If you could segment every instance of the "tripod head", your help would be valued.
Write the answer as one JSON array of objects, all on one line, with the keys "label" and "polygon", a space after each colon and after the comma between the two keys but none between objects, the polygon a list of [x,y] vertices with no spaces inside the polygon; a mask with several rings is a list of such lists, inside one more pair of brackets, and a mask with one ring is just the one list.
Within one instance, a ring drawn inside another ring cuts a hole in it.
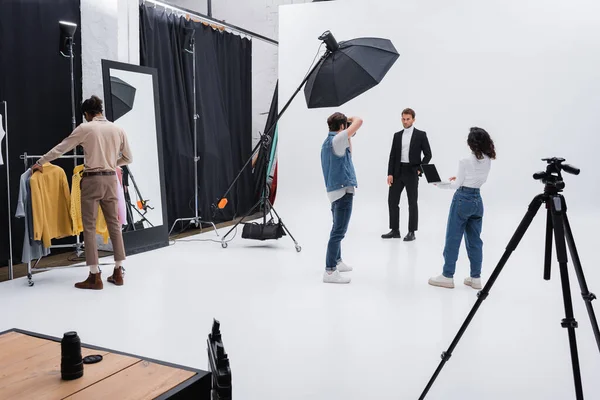
[{"label": "tripod head", "polygon": [[553,189],[560,192],[566,187],[562,177],[562,171],[570,174],[577,175],[580,173],[580,169],[568,164],[563,164],[565,160],[564,158],[553,157],[542,159],[542,161],[547,161],[547,166],[546,171],[541,171],[534,174],[533,177],[536,180],[540,180],[545,184],[547,189]]}]

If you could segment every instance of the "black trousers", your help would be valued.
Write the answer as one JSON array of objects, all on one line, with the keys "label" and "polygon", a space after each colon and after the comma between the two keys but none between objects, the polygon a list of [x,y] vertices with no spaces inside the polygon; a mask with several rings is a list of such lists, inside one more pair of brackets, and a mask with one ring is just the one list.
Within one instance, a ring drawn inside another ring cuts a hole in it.
[{"label": "black trousers", "polygon": [[403,164],[400,169],[400,173],[395,174],[393,183],[389,189],[388,199],[389,213],[389,223],[390,229],[399,231],[400,214],[399,205],[402,192],[406,188],[409,206],[409,221],[408,228],[409,232],[414,232],[418,230],[418,186],[419,180],[418,171],[418,167]]}]

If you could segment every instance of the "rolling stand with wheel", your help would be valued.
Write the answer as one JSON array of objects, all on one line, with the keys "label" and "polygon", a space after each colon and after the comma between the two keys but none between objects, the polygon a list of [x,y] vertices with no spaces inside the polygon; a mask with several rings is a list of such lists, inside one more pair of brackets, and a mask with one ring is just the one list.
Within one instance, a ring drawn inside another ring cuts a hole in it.
[{"label": "rolling stand with wheel", "polygon": [[568,335],[576,396],[576,400],[584,400],[575,330],[579,325],[574,317],[567,263],[567,247],[570,254],[598,347],[600,351],[600,331],[592,304],[596,297],[593,293],[589,292],[567,215],[567,206],[564,196],[560,194],[565,187],[562,177],[561,170],[578,176],[580,170],[567,164],[562,164],[565,160],[561,158],[550,158],[542,160],[548,163],[546,171],[534,174],[534,179],[542,181],[545,185],[544,192],[533,199],[526,214],[509,243],[504,254],[484,287],[478,294],[478,299],[446,352],[442,352],[442,360],[419,399],[424,399],[444,366],[451,356],[454,350],[482,303],[487,297],[492,287],[512,253],[517,247],[543,203],[547,207],[545,259],[544,270],[544,279],[549,280],[551,275],[550,264],[552,249],[552,237],[554,236],[561,280],[564,305],[566,316],[560,325],[568,331]]},{"label": "rolling stand with wheel", "polygon": [[[293,241],[297,252],[301,252],[302,248],[298,243],[284,223],[275,209],[269,199],[268,173],[265,173],[263,190],[259,201],[232,227],[221,239],[222,248],[227,248],[228,246],[226,239],[239,225],[259,207],[262,205],[263,220],[262,227],[264,230],[267,225],[267,213],[274,213],[278,220],[277,225],[281,226],[282,231],[286,233]],[[263,134],[258,144],[257,144],[249,160],[250,162],[261,145],[268,151],[271,141],[270,137],[266,134]],[[219,202],[219,208],[222,209],[227,203],[226,198],[228,194],[232,189],[235,183],[248,163],[242,168],[239,174]],[[273,239],[273,237],[265,237],[259,233],[248,238],[260,240],[264,240]],[[277,122],[275,122],[270,130],[273,129]],[[282,112],[285,111],[286,106]]]}]

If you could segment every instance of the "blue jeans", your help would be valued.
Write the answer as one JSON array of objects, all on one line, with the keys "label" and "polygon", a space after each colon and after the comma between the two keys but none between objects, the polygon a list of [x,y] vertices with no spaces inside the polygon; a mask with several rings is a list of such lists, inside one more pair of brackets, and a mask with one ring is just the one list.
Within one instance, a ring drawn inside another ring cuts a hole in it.
[{"label": "blue jeans", "polygon": [[448,278],[453,278],[454,275],[460,247],[463,236],[465,237],[465,242],[467,251],[471,266],[470,276],[473,278],[480,278],[482,265],[483,253],[483,242],[480,237],[482,229],[482,220],[484,212],[483,204],[479,189],[461,187],[455,192],[451,206],[447,225],[446,240],[444,252],[445,263],[443,269],[443,275]]},{"label": "blue jeans", "polygon": [[326,262],[326,271],[335,271],[338,263],[341,259],[341,240],[345,237],[352,212],[353,199],[354,195],[347,193],[343,197],[332,203],[333,224],[327,249]]}]

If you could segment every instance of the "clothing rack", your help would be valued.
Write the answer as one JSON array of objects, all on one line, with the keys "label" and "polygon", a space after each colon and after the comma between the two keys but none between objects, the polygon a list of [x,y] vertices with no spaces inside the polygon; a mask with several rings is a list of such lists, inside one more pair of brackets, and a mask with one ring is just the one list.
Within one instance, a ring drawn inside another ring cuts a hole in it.
[{"label": "clothing rack", "polygon": [[[34,283],[32,277],[32,270],[34,269],[37,271],[43,271],[54,270],[62,268],[70,268],[75,267],[81,265],[77,265],[66,267],[37,268],[37,266],[43,257],[40,257],[32,268],[31,261],[27,262],[28,268],[28,285],[33,287]],[[82,249],[84,243],[80,239],[79,235],[76,235],[76,243],[64,245],[51,245],[50,248],[74,248],[77,256],[80,257],[83,253]],[[30,155],[26,152],[19,156],[24,162],[25,172],[29,167],[29,160],[36,160],[43,157],[40,155]],[[77,159],[83,159],[85,156],[76,154],[74,155],[64,155],[57,158],[62,159],[74,159],[76,165]],[[12,236],[12,233],[9,234]]]},{"label": "clothing rack", "polygon": [[6,159],[3,161],[6,167],[7,189],[7,199],[8,221],[9,247],[8,274],[8,279],[11,280],[13,279],[13,268],[14,260],[13,262],[12,235],[12,225],[11,202],[10,182],[9,153],[9,144],[8,121],[7,101],[2,101],[4,108],[4,118],[3,118],[5,126],[4,133],[5,131],[5,137]]}]

